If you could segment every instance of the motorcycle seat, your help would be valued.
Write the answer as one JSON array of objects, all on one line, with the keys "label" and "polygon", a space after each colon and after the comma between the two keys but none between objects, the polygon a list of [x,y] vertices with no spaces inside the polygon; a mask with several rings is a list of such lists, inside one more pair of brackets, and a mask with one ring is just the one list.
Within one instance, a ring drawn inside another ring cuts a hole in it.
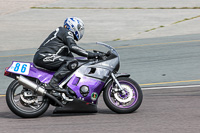
[{"label": "motorcycle seat", "polygon": [[51,72],[55,72],[56,71],[51,70],[38,66],[34,64],[34,67],[38,69]]}]

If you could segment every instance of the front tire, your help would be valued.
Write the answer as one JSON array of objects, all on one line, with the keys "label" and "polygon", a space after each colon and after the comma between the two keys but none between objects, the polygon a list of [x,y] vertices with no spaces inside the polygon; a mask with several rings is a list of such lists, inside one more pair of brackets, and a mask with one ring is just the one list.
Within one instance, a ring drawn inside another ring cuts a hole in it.
[{"label": "front tire", "polygon": [[47,98],[43,96],[39,96],[34,92],[30,90],[25,88],[21,85],[19,84],[18,80],[14,80],[9,86],[6,93],[6,101],[8,106],[13,113],[23,118],[33,118],[41,116],[48,108],[49,106],[49,102],[48,98]]},{"label": "front tire", "polygon": [[124,95],[122,95],[122,93],[118,91],[115,91],[117,87],[113,82],[110,82],[106,87],[103,93],[103,97],[104,101],[108,108],[109,108],[113,111],[117,113],[131,113],[137,110],[140,106],[142,102],[143,98],[142,90],[141,89],[139,85],[133,80],[127,77],[119,77],[117,79],[124,90],[125,90],[126,94]]}]

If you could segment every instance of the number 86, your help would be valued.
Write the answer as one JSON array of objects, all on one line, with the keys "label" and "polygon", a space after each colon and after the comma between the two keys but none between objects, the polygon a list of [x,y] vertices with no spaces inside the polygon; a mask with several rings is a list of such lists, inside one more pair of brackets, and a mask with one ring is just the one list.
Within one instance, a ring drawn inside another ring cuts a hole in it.
[{"label": "number 86", "polygon": [[[27,65],[25,64],[24,63],[21,69],[21,71],[23,74],[26,70]],[[14,71],[18,71],[20,66],[20,63],[17,63],[14,69]]]}]

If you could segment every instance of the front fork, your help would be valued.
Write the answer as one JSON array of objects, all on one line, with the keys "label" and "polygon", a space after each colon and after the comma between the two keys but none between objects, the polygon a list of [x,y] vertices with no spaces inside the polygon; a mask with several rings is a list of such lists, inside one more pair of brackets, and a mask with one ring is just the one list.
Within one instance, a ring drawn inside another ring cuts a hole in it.
[{"label": "front fork", "polygon": [[119,89],[116,89],[114,90],[115,92],[118,91],[122,93],[122,95],[126,95],[126,93],[124,89],[122,87],[117,79],[113,73],[111,73],[111,75],[114,81],[117,85]]}]

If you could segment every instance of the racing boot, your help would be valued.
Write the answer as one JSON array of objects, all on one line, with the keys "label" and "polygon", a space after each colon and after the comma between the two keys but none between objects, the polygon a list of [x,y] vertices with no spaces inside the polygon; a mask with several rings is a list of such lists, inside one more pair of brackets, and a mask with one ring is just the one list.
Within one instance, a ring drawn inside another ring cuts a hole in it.
[{"label": "racing boot", "polygon": [[[65,93],[69,98],[70,96],[69,92],[65,89],[60,88],[58,84],[62,81],[61,80],[70,74],[71,74],[71,71],[76,70],[74,69],[78,66],[78,62],[76,61],[70,61],[72,62],[68,62],[60,67],[58,70],[53,76],[49,83],[48,85],[47,83],[46,90],[54,90],[58,92]],[[74,67],[74,62],[75,64],[76,67]],[[73,70],[72,68],[73,66]]]},{"label": "racing boot", "polygon": [[56,92],[65,93],[67,97],[71,98],[70,99],[74,98],[69,94],[68,90],[60,88],[58,84],[59,84],[59,81],[55,78],[53,77],[49,83],[48,85],[47,83],[46,90],[55,90]]},{"label": "racing boot", "polygon": [[48,85],[47,83],[46,89],[49,90],[54,90],[58,92],[64,93],[67,91],[64,89],[60,88],[58,84],[60,83],[62,79],[66,77],[66,76],[71,72],[67,69],[66,64],[65,64],[61,66],[58,70],[53,76],[49,83]]},{"label": "racing boot", "polygon": [[59,80],[57,78],[53,77],[50,81],[48,85],[47,83],[46,90],[55,90],[55,91],[64,93],[67,91],[64,89],[60,88],[58,84],[59,84]]}]

